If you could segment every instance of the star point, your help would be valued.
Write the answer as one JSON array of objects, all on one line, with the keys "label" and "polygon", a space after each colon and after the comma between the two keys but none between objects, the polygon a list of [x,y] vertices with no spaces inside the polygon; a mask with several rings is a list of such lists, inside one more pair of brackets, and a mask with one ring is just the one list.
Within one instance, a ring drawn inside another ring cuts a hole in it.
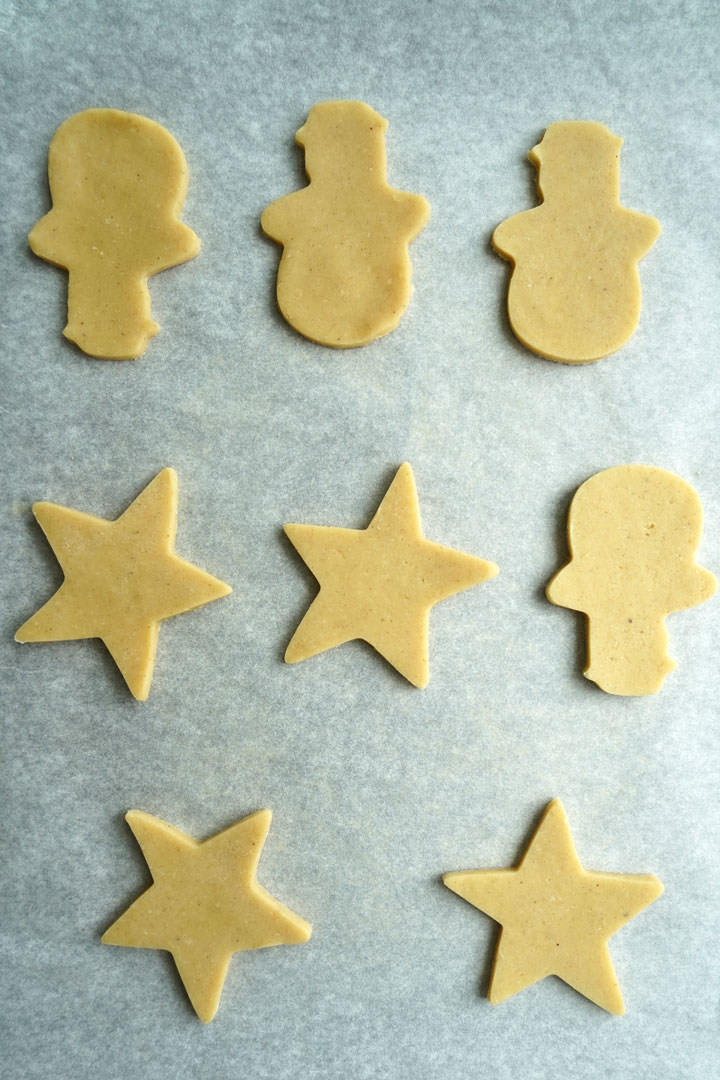
[{"label": "star point", "polygon": [[356,638],[366,641],[412,684],[422,689],[429,680],[428,635],[430,609],[442,599],[494,577],[499,570],[495,564],[425,539],[422,533],[418,500],[412,469],[407,462],[400,467],[366,530],[295,524],[285,525],[286,535],[321,586],[287,647],[285,661],[293,664]]},{"label": "star point", "polygon": [[495,1006],[549,975],[554,974],[602,1008],[619,1016],[626,1012],[607,944],[611,936],[662,894],[664,888],[655,875],[626,875],[585,870],[578,859],[563,806],[557,798],[549,804],[518,866],[513,869],[461,871],[443,875],[444,885],[503,926],[496,947],[488,998]]},{"label": "star point", "polygon": [[312,927],[274,898],[256,880],[257,865],[271,824],[271,811],[260,810],[201,842],[148,813],[132,810],[125,816],[153,876],[153,884],[102,934],[102,944],[165,950],[171,953],[187,993],[198,1016],[208,1024],[215,1016],[232,955],[236,952],[308,941]]},{"label": "star point", "polygon": [[135,699],[147,700],[154,666],[159,624],[162,620],[198,607],[231,593],[231,587],[174,554],[177,515],[177,477],[173,469],[163,469],[117,520],[110,521],[48,502],[35,503],[32,510],[66,577],[56,594],[20,627],[14,638],[21,643],[99,638],[105,643]]}]

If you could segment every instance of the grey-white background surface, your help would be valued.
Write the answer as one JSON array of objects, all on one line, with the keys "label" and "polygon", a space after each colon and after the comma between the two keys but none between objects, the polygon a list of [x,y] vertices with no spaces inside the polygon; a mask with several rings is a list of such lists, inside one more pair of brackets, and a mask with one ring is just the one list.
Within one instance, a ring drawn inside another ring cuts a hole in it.
[{"label": "grey-white background surface", "polygon": [[[636,461],[671,468],[697,487],[707,511],[701,564],[720,570],[720,480],[718,474],[718,13],[715,3],[480,2],[238,3],[226,0],[0,2],[3,288],[2,335],[2,658],[4,675],[2,1065],[8,1079],[393,1078],[707,1078],[717,1066],[717,600],[668,620],[676,669],[655,698],[615,699],[582,678],[583,620],[544,601],[543,585],[566,557],[565,516],[572,490],[596,470]],[[67,276],[30,255],[26,233],[49,206],[45,162],[51,134],[68,115],[94,105],[137,111],[165,124],[184,148],[192,177],[183,218],[203,240],[199,258],[151,280],[153,315],[163,328],[140,361],[117,363],[89,359],[62,338]],[[292,137],[316,100],[363,98],[388,118],[389,182],[429,197],[433,218],[411,250],[416,295],[396,332],[364,349],[337,353],[303,340],[278,317],[273,296],[279,249],[258,231],[263,206],[303,183],[302,159]],[[550,121],[598,119],[623,137],[622,202],[660,218],[664,233],[641,265],[644,307],[638,332],[616,357],[571,368],[537,359],[514,341],[503,314],[509,269],[488,247],[494,224],[534,203],[534,174],[525,156]],[[99,642],[16,646],[11,634],[57,587],[61,573],[28,508],[42,498],[114,518],[164,465],[180,474],[178,553],[234,585],[233,596],[163,624],[150,701],[134,702]],[[416,691],[358,642],[290,668],[281,661],[288,640],[316,586],[280,532],[285,521],[364,527],[402,460],[414,466],[426,536],[498,562],[499,578],[438,605],[431,618],[431,684]],[[582,861],[591,869],[658,873],[667,892],[612,940],[612,953],[629,1014],[611,1018],[554,978],[493,1009],[485,997],[496,926],[440,884],[443,870],[511,865],[551,796],[564,799]],[[146,809],[200,838],[265,805],[275,812],[258,879],[314,926],[309,944],[235,956],[215,1022],[205,1028],[191,1011],[167,953],[101,947],[99,934],[151,880],[122,814]]]}]

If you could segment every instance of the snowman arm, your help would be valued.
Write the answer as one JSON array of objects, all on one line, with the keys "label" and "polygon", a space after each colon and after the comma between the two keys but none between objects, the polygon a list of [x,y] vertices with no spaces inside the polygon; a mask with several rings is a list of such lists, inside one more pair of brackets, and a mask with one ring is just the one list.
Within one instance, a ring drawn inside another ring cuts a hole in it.
[{"label": "snowman arm", "polygon": [[397,213],[398,223],[402,233],[408,243],[415,239],[427,224],[430,216],[430,206],[425,196],[394,190],[391,195],[393,206]]},{"label": "snowman arm", "polygon": [[628,244],[632,251],[633,256],[637,259],[642,258],[652,247],[660,235],[661,227],[658,221],[650,215],[625,209]]},{"label": "snowman arm", "polygon": [[297,193],[293,192],[278,199],[267,207],[261,215],[261,226],[265,234],[281,244],[286,243],[289,223],[294,210],[293,205]]},{"label": "snowman arm", "polygon": [[[520,220],[533,211],[523,211],[501,222],[494,230],[491,241],[493,249],[501,256],[515,262],[518,256],[517,244],[518,228]],[[527,229],[527,222],[523,221],[523,228]]]}]

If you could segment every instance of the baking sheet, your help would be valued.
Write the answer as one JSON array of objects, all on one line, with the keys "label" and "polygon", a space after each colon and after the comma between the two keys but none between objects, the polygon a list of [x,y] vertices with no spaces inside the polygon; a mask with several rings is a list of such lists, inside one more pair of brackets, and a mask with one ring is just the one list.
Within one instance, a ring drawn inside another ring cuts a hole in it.
[{"label": "baking sheet", "polygon": [[[717,1068],[717,600],[668,620],[676,669],[656,698],[613,699],[582,678],[583,620],[544,601],[544,584],[566,558],[565,517],[572,491],[596,470],[636,461],[672,469],[695,486],[707,512],[700,564],[720,569],[720,474],[718,470],[718,19],[714,3],[368,3],[135,2],[37,2],[0,6],[3,261],[2,652],[4,686],[2,1044],[8,1078],[297,1078],[510,1077],[705,1078]],[[140,361],[118,364],[89,359],[62,338],[67,276],[31,256],[25,237],[49,205],[45,155],[54,130],[69,114],[94,105],[137,111],[165,125],[181,143],[192,175],[183,218],[203,240],[199,258],[151,280],[153,315],[163,328]],[[281,320],[273,298],[279,249],[258,230],[263,206],[303,183],[302,157],[292,138],[316,100],[362,98],[388,118],[389,182],[429,198],[433,218],[411,249],[416,295],[396,332],[359,351],[335,352],[303,340]],[[636,336],[614,357],[580,368],[548,363],[522,349],[503,315],[509,268],[488,247],[494,225],[535,202],[533,171],[525,156],[551,121],[598,119],[622,137],[622,202],[659,217],[664,233],[641,265],[643,312]],[[164,624],[149,702],[134,703],[99,642],[16,646],[11,634],[56,588],[61,574],[28,508],[44,499],[115,518],[164,465],[179,472],[178,553],[235,586],[232,597]],[[366,646],[356,642],[290,668],[282,652],[316,588],[280,530],[285,521],[364,527],[402,460],[414,467],[426,536],[499,563],[498,578],[437,605],[431,617],[431,684],[415,691]],[[581,859],[590,869],[659,874],[667,892],[610,943],[628,1014],[614,1019],[552,978],[495,1009],[485,999],[496,926],[441,885],[443,871],[513,864],[548,799],[563,798]],[[206,1029],[192,1013],[167,953],[100,947],[99,935],[151,879],[122,815],[131,807],[149,811],[200,838],[265,805],[275,813],[258,880],[315,928],[309,944],[235,956],[216,1020]]]}]

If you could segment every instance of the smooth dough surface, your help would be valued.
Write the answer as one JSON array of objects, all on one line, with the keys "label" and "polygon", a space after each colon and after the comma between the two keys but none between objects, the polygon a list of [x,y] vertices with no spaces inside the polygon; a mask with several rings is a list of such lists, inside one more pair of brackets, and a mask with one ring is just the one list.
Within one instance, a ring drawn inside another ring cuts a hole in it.
[{"label": "smooth dough surface", "polygon": [[32,228],[28,243],[36,255],[69,271],[68,296],[68,321],[63,333],[89,355],[106,359],[131,359],[139,357],[160,327],[152,320],[147,277],[192,258],[200,251],[200,239],[178,219],[187,191],[188,171],[181,147],[164,127],[145,117],[113,109],[91,109],[74,115],[62,124],[50,143],[48,170],[53,209]]},{"label": "smooth dough surface", "polygon": [[166,950],[171,953],[196,1014],[207,1024],[214,1018],[231,958],[234,952],[305,942],[311,937],[311,927],[301,918],[282,905],[256,882],[257,865],[271,824],[271,810],[259,810],[201,843],[154,816],[138,811],[130,811],[125,817],[141,848],[154,882],[102,935],[102,944]]},{"label": "smooth dough surface", "polygon": [[424,688],[429,678],[428,641],[429,609],[442,599],[494,577],[498,571],[496,564],[426,540],[422,534],[417,494],[411,466],[406,463],[401,466],[366,530],[292,524],[284,526],[287,536],[319,583],[321,590],[303,618],[287,648],[285,658],[288,663],[298,662],[356,638],[367,642],[413,685]]},{"label": "smooth dough surface", "polygon": [[696,564],[695,555],[701,539],[703,516],[699,496],[689,484],[671,472],[650,466],[626,465],[605,470],[588,479],[577,491],[571,503],[568,520],[568,544],[572,560],[554,576],[547,588],[547,598],[554,604],[584,612],[587,617],[587,665],[584,675],[610,694],[634,696],[658,692],[667,674],[677,666],[667,655],[668,638],[665,621],[667,614],[702,603],[713,595],[718,585],[714,575]]},{"label": "smooth dough surface", "polygon": [[277,278],[277,302],[284,317],[300,334],[323,345],[339,348],[362,346],[395,329],[411,297],[411,265],[407,247],[429,221],[429,205],[423,197],[391,188],[386,181],[385,134],[388,122],[365,103],[357,101],[329,101],[314,105],[295,139],[305,150],[306,171],[311,183],[306,188],[280,198],[265,209],[260,222],[265,233],[284,247]]},{"label": "smooth dough surface", "polygon": [[641,290],[637,264],[658,238],[660,226],[654,217],[624,208],[620,203],[619,151],[623,141],[598,122],[573,121],[550,124],[541,142],[530,151],[529,158],[538,169],[537,186],[543,204],[507,219],[495,229],[492,242],[496,251],[514,264],[508,292],[508,317],[515,335],[527,348],[548,359],[568,363],[582,363],[599,359],[617,351],[635,332],[641,309]]},{"label": "smooth dough surface", "polygon": [[154,665],[160,621],[211,602],[233,591],[229,586],[175,555],[174,548],[177,518],[177,475],[169,468],[160,472],[116,521],[110,521],[47,502],[35,503],[32,510],[63,570],[65,581],[48,602],[21,626],[14,637],[20,642],[42,642],[100,638],[108,649],[135,698],[145,700],[148,696]]},{"label": "smooth dough surface", "polygon": [[626,1010],[614,971],[607,944],[613,934],[661,895],[663,887],[655,875],[631,875],[589,871],[583,868],[576,853],[568,821],[560,800],[550,802],[517,868],[452,872],[442,877],[446,886],[503,926],[496,947],[488,998],[495,1006],[549,975],[556,975],[601,1008],[621,1016]]}]

